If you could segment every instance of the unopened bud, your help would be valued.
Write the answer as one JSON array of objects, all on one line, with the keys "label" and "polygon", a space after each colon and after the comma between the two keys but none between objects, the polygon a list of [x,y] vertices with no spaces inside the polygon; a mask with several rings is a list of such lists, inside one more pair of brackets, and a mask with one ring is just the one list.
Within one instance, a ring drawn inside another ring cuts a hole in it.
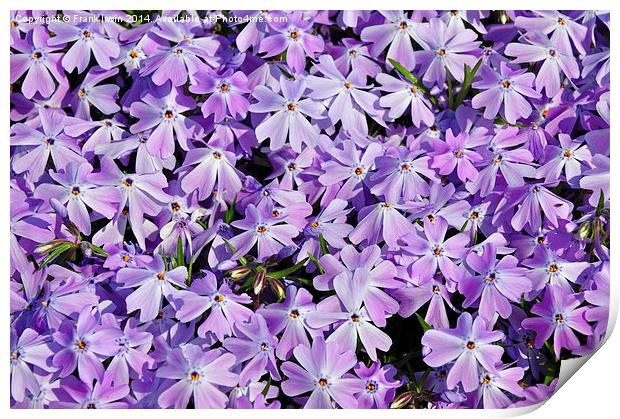
[{"label": "unopened bud", "polygon": [[231,278],[235,281],[245,278],[252,270],[251,268],[245,266],[241,266],[231,270],[230,273]]},{"label": "unopened bud", "polygon": [[34,252],[39,254],[48,253],[52,251],[62,244],[66,242],[66,240],[56,239],[46,243],[42,244],[35,248]]},{"label": "unopened bud", "polygon": [[264,289],[266,276],[266,269],[262,268],[261,268],[256,275],[255,278],[253,286],[253,290],[255,295],[259,295],[262,291]]},{"label": "unopened bud", "polygon": [[269,283],[270,287],[276,296],[279,302],[285,298],[286,291],[282,283],[278,280],[274,278],[269,278]]},{"label": "unopened bud", "polygon": [[390,406],[390,409],[400,409],[405,407],[411,403],[413,399],[414,395],[412,391],[408,391],[406,392],[401,394],[395,398],[392,402]]}]

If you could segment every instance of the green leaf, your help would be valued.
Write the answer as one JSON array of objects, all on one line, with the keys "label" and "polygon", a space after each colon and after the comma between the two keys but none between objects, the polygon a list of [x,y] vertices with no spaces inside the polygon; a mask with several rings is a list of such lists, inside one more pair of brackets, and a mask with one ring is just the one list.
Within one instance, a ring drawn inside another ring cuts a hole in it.
[{"label": "green leaf", "polygon": [[109,255],[104,249],[91,243],[89,243],[90,248],[92,249],[94,253],[98,254],[105,257],[108,257]]},{"label": "green leaf", "polygon": [[401,64],[397,61],[390,58],[389,57],[389,61],[395,69],[410,81],[425,94],[430,101],[436,106],[439,107],[439,103],[437,98],[435,96],[431,95],[429,89],[418,79],[408,70]]},{"label": "green leaf", "polygon": [[464,80],[462,84],[461,89],[457,95],[455,103],[453,104],[455,110],[462,103],[469,92],[472,83],[474,78],[482,63],[482,59],[481,58],[471,70],[468,65],[464,63],[465,75]]},{"label": "green leaf", "polygon": [[448,66],[445,66],[445,70],[447,78],[448,92],[448,106],[449,108],[454,110],[454,96],[452,80],[452,76],[447,67]]},{"label": "green leaf", "polygon": [[304,259],[293,266],[279,271],[274,272],[269,274],[270,277],[277,279],[283,278],[295,272],[304,266],[305,264],[308,260],[308,258]]},{"label": "green leaf", "polygon": [[460,229],[461,232],[463,232],[467,226],[468,225],[468,221],[470,220],[466,220],[463,225]]},{"label": "green leaf", "polygon": [[184,266],[185,262],[184,261],[184,254],[183,249],[182,240],[181,236],[178,237],[177,248],[177,259],[176,257],[177,266]]},{"label": "green leaf", "polygon": [[268,381],[261,393],[264,396],[266,396],[268,392],[271,385],[271,378],[269,375],[268,380]]},{"label": "green leaf", "polygon": [[225,216],[225,223],[228,224],[233,220],[235,214],[235,210],[237,198],[237,193],[231,204],[227,210]]},{"label": "green leaf", "polygon": [[423,330],[426,331],[432,329],[432,326],[429,325],[420,314],[416,313],[416,316]]},{"label": "green leaf", "polygon": [[308,253],[308,257],[315,265],[321,274],[323,274],[325,271],[318,260],[317,261],[316,257],[309,252]]},{"label": "green leaf", "polygon": [[326,241],[325,240],[323,235],[321,233],[319,237],[321,250],[322,255],[325,255],[329,253]]},{"label": "green leaf", "polygon": [[49,264],[62,254],[66,252],[72,248],[72,244],[70,243],[64,243],[59,246],[44,259],[39,266],[38,269],[40,269]]},{"label": "green leaf", "polygon": [[601,211],[605,208],[605,200],[604,193],[601,189],[601,191],[599,199],[597,206],[596,213],[598,215],[600,215]]}]

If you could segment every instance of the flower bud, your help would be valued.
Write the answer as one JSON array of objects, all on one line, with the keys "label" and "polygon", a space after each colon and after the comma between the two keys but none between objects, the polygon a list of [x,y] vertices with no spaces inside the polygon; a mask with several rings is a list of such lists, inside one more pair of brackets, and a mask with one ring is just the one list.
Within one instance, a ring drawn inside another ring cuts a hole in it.
[{"label": "flower bud", "polygon": [[253,289],[255,295],[259,295],[262,291],[264,289],[266,276],[266,269],[262,268],[261,268],[256,275],[254,280]]},{"label": "flower bud", "polygon": [[395,398],[392,402],[390,406],[390,409],[399,409],[404,408],[409,404],[412,402],[414,395],[412,391],[408,391],[406,392],[401,394]]},{"label": "flower bud", "polygon": [[269,283],[270,287],[276,296],[279,302],[285,298],[286,291],[282,283],[278,280],[274,278],[269,278]]},{"label": "flower bud", "polygon": [[230,275],[234,282],[235,281],[245,278],[248,274],[252,272],[252,269],[246,266],[242,266],[233,269],[230,271]]}]

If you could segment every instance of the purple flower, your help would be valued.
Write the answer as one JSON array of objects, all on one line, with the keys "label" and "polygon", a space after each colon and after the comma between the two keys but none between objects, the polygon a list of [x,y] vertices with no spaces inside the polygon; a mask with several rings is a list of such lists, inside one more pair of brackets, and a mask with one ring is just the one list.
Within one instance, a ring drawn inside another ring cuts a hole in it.
[{"label": "purple flower", "polygon": [[477,179],[478,173],[473,164],[482,161],[482,157],[471,149],[481,144],[479,139],[473,138],[469,134],[462,132],[455,137],[451,129],[446,132],[445,144],[442,142],[436,142],[437,146],[434,152],[431,154],[433,158],[430,167],[438,169],[440,175],[450,175],[456,167],[458,178],[463,182]]},{"label": "purple flower", "polygon": [[[415,56],[411,40],[422,46],[427,45],[419,34],[419,30],[422,25],[423,13],[425,12],[414,11],[410,17],[402,11],[380,11],[384,19],[384,24],[367,26],[361,31],[361,40],[371,44],[370,51],[373,56],[378,56],[389,46],[387,54],[387,59],[392,59],[398,62],[408,69],[413,69],[416,63]],[[392,65],[387,64],[389,68]]]},{"label": "purple flower", "polygon": [[324,42],[321,37],[311,34],[312,20],[305,18],[301,12],[293,12],[288,14],[280,13],[274,13],[278,18],[270,21],[269,26],[278,33],[267,37],[260,41],[260,45],[259,52],[264,52],[266,57],[271,57],[286,51],[286,61],[289,68],[296,73],[300,73],[304,70],[306,62],[306,57],[314,58],[315,54],[320,53],[324,48]]},{"label": "purple flower", "polygon": [[394,397],[397,388],[401,386],[402,382],[394,377],[397,370],[391,365],[386,365],[382,367],[380,362],[373,362],[368,368],[361,362],[355,366],[354,370],[357,376],[364,381],[364,390],[357,394],[358,408],[366,409],[375,408],[388,408],[391,401]]},{"label": "purple flower", "polygon": [[491,372],[496,372],[496,365],[500,362],[504,349],[492,343],[504,338],[503,332],[490,330],[485,320],[478,316],[472,323],[472,316],[465,311],[459,318],[455,329],[434,329],[426,331],[422,339],[422,344],[431,351],[424,358],[424,362],[433,367],[438,367],[454,361],[447,377],[447,388],[452,389],[460,382],[463,386],[464,390],[468,392],[477,389],[479,385],[479,365]]},{"label": "purple flower", "polygon": [[161,308],[162,302],[162,297],[171,302],[177,292],[177,287],[182,288],[186,287],[185,283],[188,274],[187,270],[184,266],[180,266],[168,271],[161,256],[156,254],[151,262],[146,264],[144,268],[124,268],[118,271],[117,276],[117,280],[122,284],[124,288],[136,288],[126,299],[127,311],[131,312],[135,310],[140,310],[140,321],[144,322],[155,319]]},{"label": "purple flower", "polygon": [[226,396],[217,386],[225,386],[232,387],[237,384],[238,376],[230,371],[235,363],[235,356],[229,353],[224,353],[220,348],[206,351],[194,344],[188,344],[180,348],[176,348],[169,354],[165,364],[157,369],[157,376],[173,381],[173,384],[159,395],[158,403],[161,408],[186,408],[191,396],[195,407],[199,409],[210,408],[224,408],[229,400]]},{"label": "purple flower", "polygon": [[410,82],[401,80],[387,74],[377,74],[376,80],[383,85],[379,89],[390,93],[381,97],[379,102],[382,107],[389,108],[388,116],[393,119],[398,118],[404,114],[409,105],[411,109],[411,119],[415,127],[420,127],[420,123],[424,123],[427,127],[431,127],[434,122],[434,115],[431,109],[432,107],[429,100],[419,91],[418,87],[414,85]]},{"label": "purple flower", "polygon": [[499,369],[494,373],[484,371],[480,377],[480,386],[477,393],[476,400],[476,406],[482,401],[482,407],[486,409],[502,409],[508,407],[512,402],[510,398],[504,393],[507,392],[516,396],[523,397],[525,394],[524,390],[519,383],[524,375],[524,370],[518,366],[513,368]]},{"label": "purple flower", "polygon": [[23,401],[27,390],[34,393],[38,390],[39,384],[36,376],[28,365],[33,365],[46,371],[51,372],[57,370],[50,362],[54,352],[50,349],[47,336],[42,335],[31,329],[25,329],[19,337],[14,330],[11,330],[10,339],[10,348],[11,356],[10,361],[11,395],[15,400],[19,402]]},{"label": "purple flower", "polygon": [[195,77],[197,82],[190,87],[191,93],[210,94],[206,101],[202,105],[202,112],[205,118],[213,113],[215,122],[220,122],[228,115],[237,118],[244,119],[249,108],[249,103],[244,95],[250,92],[246,87],[247,83],[247,77],[241,72],[234,72],[230,69],[221,75],[205,73],[197,73]]},{"label": "purple flower", "polygon": [[460,30],[455,26],[449,27],[438,18],[432,18],[428,24],[418,27],[417,34],[422,41],[421,45],[425,51],[416,51],[416,62],[422,66],[421,72],[425,74],[422,79],[429,87],[435,84],[443,84],[446,78],[446,68],[456,80],[463,81],[465,74],[465,65],[472,69],[478,60],[473,53],[477,53],[480,44],[477,34],[469,29]]},{"label": "purple flower", "polygon": [[296,396],[304,393],[311,392],[310,396],[303,408],[324,409],[333,408],[334,404],[343,408],[357,408],[357,401],[352,393],[363,390],[363,383],[357,378],[342,377],[353,368],[357,361],[353,352],[349,351],[342,351],[336,343],[326,343],[322,337],[316,337],[311,348],[303,345],[297,346],[293,352],[296,359],[300,365],[287,361],[282,366],[282,370],[288,379],[282,382],[282,391],[289,396]]},{"label": "purple flower", "polygon": [[26,74],[22,86],[22,92],[27,99],[31,99],[38,93],[45,98],[50,97],[54,92],[56,88],[55,81],[59,83],[66,83],[64,73],[60,65],[60,61],[63,54],[56,51],[60,48],[52,48],[48,47],[49,34],[44,27],[36,25],[33,29],[27,36],[26,40],[19,39],[10,46],[20,52],[10,56],[10,82],[15,83],[25,72]]},{"label": "purple flower", "polygon": [[513,43],[506,45],[505,54],[510,56],[517,57],[512,62],[516,64],[524,63],[543,62],[541,66],[535,81],[536,90],[540,92],[544,89],[548,97],[553,97],[560,91],[560,78],[562,74],[571,79],[579,77],[579,70],[577,62],[574,57],[571,49],[566,49],[566,46],[557,39],[553,39],[549,40],[546,35],[539,32],[529,32],[521,38],[528,44],[518,43]]},{"label": "purple flower", "polygon": [[500,71],[497,72],[486,66],[481,67],[481,76],[482,80],[473,83],[473,88],[485,90],[472,98],[472,106],[476,109],[485,107],[484,117],[490,119],[495,118],[503,106],[502,114],[508,123],[515,124],[520,118],[528,118],[532,111],[532,107],[526,98],[540,98],[542,95],[531,88],[534,82],[535,75],[524,69],[513,70],[507,63],[502,62],[500,65]]},{"label": "purple flower", "polygon": [[56,35],[48,40],[48,46],[58,46],[66,44],[68,42],[75,41],[63,57],[62,62],[63,67],[71,73],[76,67],[80,75],[85,70],[89,63],[91,56],[91,51],[100,66],[105,69],[109,69],[113,66],[111,60],[116,58],[120,55],[120,50],[119,46],[105,35],[93,29],[91,24],[72,25],[60,20],[50,22],[48,29]]},{"label": "purple flower", "polygon": [[231,336],[235,325],[247,321],[252,315],[252,311],[240,304],[248,304],[252,299],[245,294],[238,295],[232,292],[229,286],[224,283],[218,287],[215,275],[208,271],[204,271],[204,277],[194,279],[188,291],[178,291],[175,297],[176,317],[182,322],[189,322],[199,317],[210,308],[210,313],[197,329],[198,336],[205,337],[208,332],[212,333],[221,341],[226,336]]},{"label": "purple flower", "polygon": [[257,206],[250,204],[245,211],[245,218],[242,220],[234,221],[231,225],[245,231],[244,232],[232,238],[229,243],[236,249],[234,257],[237,258],[243,256],[249,252],[255,244],[257,245],[258,259],[263,260],[272,255],[277,254],[284,246],[295,246],[292,239],[298,235],[298,231],[293,225],[281,222],[286,222],[286,218],[274,217],[274,213],[273,206],[267,201],[263,201]]},{"label": "purple flower", "polygon": [[234,154],[230,152],[219,148],[203,147],[190,150],[187,154],[184,162],[180,169],[182,169],[196,165],[192,170],[188,170],[181,180],[181,185],[184,191],[188,193],[198,190],[198,198],[201,200],[206,199],[214,190],[221,194],[226,198],[232,200],[241,188],[240,172],[234,166],[236,159]]},{"label": "purple flower", "polygon": [[270,150],[278,150],[284,147],[287,137],[293,151],[300,152],[302,143],[312,146],[318,138],[318,132],[305,117],[309,116],[316,119],[321,119],[324,109],[323,105],[311,99],[302,99],[306,86],[305,79],[292,81],[281,75],[280,84],[283,95],[279,95],[264,86],[259,86],[254,89],[253,95],[259,102],[251,104],[249,110],[252,112],[263,113],[276,112],[269,116],[256,127],[256,137],[260,143],[267,138],[271,138],[270,145]]},{"label": "purple flower", "polygon": [[592,335],[592,329],[584,317],[588,307],[579,307],[583,300],[582,295],[566,293],[564,289],[557,286],[551,285],[546,288],[543,300],[532,307],[532,313],[541,317],[526,318],[522,322],[523,327],[536,332],[535,343],[537,347],[541,347],[553,334],[553,346],[555,355],[559,358],[561,349],[565,348],[572,351],[580,346],[579,340],[574,332],[586,335]]},{"label": "purple flower", "polygon": [[272,379],[279,381],[281,380],[276,363],[275,356],[275,350],[278,345],[278,339],[269,331],[265,319],[259,314],[254,314],[247,323],[241,323],[237,324],[235,330],[238,337],[231,337],[224,339],[223,346],[235,356],[237,362],[241,363],[247,361],[239,376],[239,385],[246,385],[251,381],[258,381],[268,371]]},{"label": "purple flower", "polygon": [[463,307],[471,307],[479,298],[479,308],[480,316],[490,322],[496,313],[504,318],[508,318],[512,311],[511,302],[519,303],[524,293],[529,292],[532,288],[530,280],[526,276],[526,269],[517,266],[519,262],[515,257],[508,255],[497,261],[496,256],[496,248],[492,243],[484,246],[482,256],[472,252],[467,258],[467,262],[479,276],[473,277],[466,276],[459,283],[459,290],[466,298],[463,303]]},{"label": "purple flower", "polygon": [[189,150],[188,140],[201,136],[202,128],[198,123],[184,115],[183,112],[195,108],[195,103],[193,99],[184,95],[182,91],[175,87],[167,88],[163,87],[152,93],[148,93],[142,97],[140,102],[131,103],[130,114],[140,120],[129,128],[133,134],[153,128],[147,144],[147,149],[151,154],[160,156],[164,158],[170,157],[175,151],[175,137],[182,149]]},{"label": "purple flower", "polygon": [[312,301],[312,296],[308,291],[303,288],[298,289],[291,285],[287,287],[285,299],[283,303],[275,303],[267,305],[259,311],[266,321],[270,331],[276,335],[283,332],[276,349],[276,356],[283,360],[290,358],[294,348],[300,345],[310,346],[310,342],[307,334],[314,335],[318,333],[307,324],[307,315],[315,310],[315,305]]}]

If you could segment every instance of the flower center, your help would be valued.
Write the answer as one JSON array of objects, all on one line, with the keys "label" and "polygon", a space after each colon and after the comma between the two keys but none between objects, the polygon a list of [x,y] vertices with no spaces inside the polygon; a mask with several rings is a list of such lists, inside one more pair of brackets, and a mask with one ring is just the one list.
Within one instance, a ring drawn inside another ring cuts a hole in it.
[{"label": "flower center", "polygon": [[175,54],[178,55],[179,55],[183,54],[183,50],[179,48],[175,50]]},{"label": "flower center", "polygon": [[377,389],[377,383],[374,381],[369,381],[366,386],[366,390],[370,392],[375,392]]},{"label": "flower center", "polygon": [[479,213],[477,211],[473,211],[470,215],[470,219],[473,220],[477,220],[479,217]]},{"label": "flower center", "polygon": [[133,183],[133,180],[131,178],[128,178],[124,179],[122,183],[123,183],[123,185],[127,187],[131,187]]},{"label": "flower center", "polygon": [[139,54],[138,53],[138,52],[132,49],[129,53],[129,56],[133,59],[137,58]]},{"label": "flower center", "polygon": [[476,348],[476,344],[472,341],[468,341],[466,345],[467,349],[472,350]]},{"label": "flower center", "polygon": [[497,164],[501,163],[501,162],[503,158],[501,155],[496,155],[493,160],[494,163]]},{"label": "flower center", "polygon": [[86,349],[87,345],[87,343],[82,340],[79,340],[77,344],[77,347],[81,350],[82,350]]},{"label": "flower center", "polygon": [[90,31],[86,30],[82,32],[82,34],[84,38],[89,38],[93,35],[92,34]]},{"label": "flower center", "polygon": [[166,110],[164,114],[164,117],[168,119],[172,119],[174,115],[173,111],[171,110]]},{"label": "flower center", "polygon": [[53,138],[48,138],[44,140],[45,144],[49,145],[53,145],[55,141]]},{"label": "flower center", "polygon": [[96,409],[96,407],[94,403],[89,403],[86,405],[86,409]]},{"label": "flower center", "polygon": [[525,339],[525,343],[528,348],[533,348],[534,343],[534,339],[532,337],[528,337]]},{"label": "flower center", "polygon": [[298,168],[297,167],[296,163],[293,162],[288,165],[288,170],[290,171],[294,171]]},{"label": "flower center", "polygon": [[554,57],[555,57],[556,53],[556,51],[552,49],[551,48],[548,52],[549,56]]},{"label": "flower center", "polygon": [[441,255],[442,251],[442,248],[438,246],[433,250],[433,253],[437,256]]},{"label": "flower center", "polygon": [[485,375],[482,379],[482,381],[481,379],[482,384],[489,384],[491,381],[491,379],[489,375]]},{"label": "flower center", "polygon": [[533,189],[533,192],[537,193],[540,192],[540,188],[539,186],[535,186]]},{"label": "flower center", "polygon": [[15,351],[11,356],[11,360],[16,361],[20,357],[20,353],[17,351]]},{"label": "flower center", "polygon": [[560,25],[564,25],[566,24],[566,20],[564,18],[560,17],[558,20],[558,24]]},{"label": "flower center", "polygon": [[316,222],[313,222],[311,225],[311,227],[316,228],[320,225]]},{"label": "flower center", "polygon": [[569,158],[573,155],[572,154],[571,150],[565,150],[563,154],[564,157]]},{"label": "flower center", "polygon": [[293,311],[292,309],[289,315],[291,318],[295,319],[299,317],[299,311],[297,309],[293,309]]},{"label": "flower center", "polygon": [[291,111],[295,111],[297,107],[297,106],[294,102],[290,102],[287,106],[288,110]]},{"label": "flower center", "polygon": [[551,273],[555,273],[558,271],[558,267],[557,264],[554,263],[549,266],[549,272]]},{"label": "flower center", "polygon": [[257,232],[260,234],[264,234],[267,230],[266,226],[262,225],[261,225],[257,227]]},{"label": "flower center", "polygon": [[278,218],[280,215],[279,211],[277,210],[273,210],[272,215],[274,218]]},{"label": "flower center", "polygon": [[80,188],[78,186],[74,186],[72,189],[71,193],[75,196],[78,196],[80,193]]},{"label": "flower center", "polygon": [[407,163],[405,163],[401,164],[401,168],[400,166],[402,172],[406,172],[409,171],[410,167],[411,166]]},{"label": "flower center", "polygon": [[555,317],[555,322],[559,324],[562,324],[564,322],[564,318],[562,314],[556,314]]},{"label": "flower center", "polygon": [[195,382],[199,380],[200,379],[200,375],[197,371],[193,371],[192,373],[191,371],[190,377],[191,381]]},{"label": "flower center", "polygon": [[212,155],[214,159],[219,159],[217,160],[221,159],[221,153],[216,151],[212,153]]},{"label": "flower center", "polygon": [[360,318],[359,315],[358,315],[354,313],[354,314],[351,315],[351,321],[355,323],[359,323],[360,322]]},{"label": "flower center", "polygon": [[77,92],[78,97],[84,97],[85,95],[86,94],[84,89],[79,89],[78,94]]},{"label": "flower center", "polygon": [[269,349],[269,345],[267,343],[263,342],[262,344],[261,342],[260,349],[262,351],[268,351]]},{"label": "flower center", "polygon": [[415,95],[417,95],[418,91],[417,87],[413,86],[410,88],[410,92]]},{"label": "flower center", "polygon": [[362,175],[363,173],[363,169],[360,167],[356,167],[354,171],[354,173],[358,176]]},{"label": "flower center", "polygon": [[328,386],[328,382],[327,379],[323,378],[322,378],[318,380],[318,384],[322,387],[324,388]]},{"label": "flower center", "polygon": [[131,260],[130,256],[126,254],[122,256],[122,260],[127,263],[128,262]]},{"label": "flower center", "polygon": [[355,57],[357,55],[357,51],[355,50],[351,50],[349,53],[349,54],[351,57]]},{"label": "flower center", "polygon": [[438,295],[440,292],[440,290],[438,286],[436,285],[434,285],[432,289],[433,293],[436,295]]},{"label": "flower center", "polygon": [[429,214],[427,217],[427,219],[431,222],[432,222],[436,221],[436,217],[432,214]]},{"label": "flower center", "polygon": [[540,244],[544,244],[545,240],[545,237],[543,236],[539,236],[537,239],[537,243]]},{"label": "flower center", "polygon": [[408,26],[407,22],[403,21],[402,21],[399,26],[400,29],[402,30],[406,30]]},{"label": "flower center", "polygon": [[461,158],[463,155],[463,151],[461,150],[457,150],[453,152],[454,156],[458,158]]},{"label": "flower center", "polygon": [[436,53],[437,55],[441,57],[441,56],[445,56],[446,52],[446,50],[442,48],[443,49],[439,49]]},{"label": "flower center", "polygon": [[487,282],[491,283],[495,281],[496,275],[494,273],[490,273],[492,274],[489,274],[487,278]]},{"label": "flower center", "polygon": [[178,212],[181,208],[181,207],[177,202],[173,202],[172,204],[171,202],[171,210],[174,212]]},{"label": "flower center", "polygon": [[290,32],[290,38],[293,39],[297,39],[299,36],[299,32],[297,31],[294,31]]},{"label": "flower center", "polygon": [[506,80],[502,82],[502,87],[506,89],[510,87],[511,84],[509,80]]},{"label": "flower center", "polygon": [[347,89],[350,89],[352,85],[351,83],[347,81],[347,82],[344,83],[344,87]]},{"label": "flower center", "polygon": [[222,92],[226,92],[229,91],[229,87],[230,88],[228,84],[224,83],[222,83],[220,87],[220,91]]},{"label": "flower center", "polygon": [[224,300],[224,296],[220,294],[216,294],[218,295],[215,295],[214,300],[217,303],[219,303],[223,301]]},{"label": "flower center", "polygon": [[38,51],[37,51],[33,53],[33,57],[35,60],[39,60],[42,56],[42,53]]}]

